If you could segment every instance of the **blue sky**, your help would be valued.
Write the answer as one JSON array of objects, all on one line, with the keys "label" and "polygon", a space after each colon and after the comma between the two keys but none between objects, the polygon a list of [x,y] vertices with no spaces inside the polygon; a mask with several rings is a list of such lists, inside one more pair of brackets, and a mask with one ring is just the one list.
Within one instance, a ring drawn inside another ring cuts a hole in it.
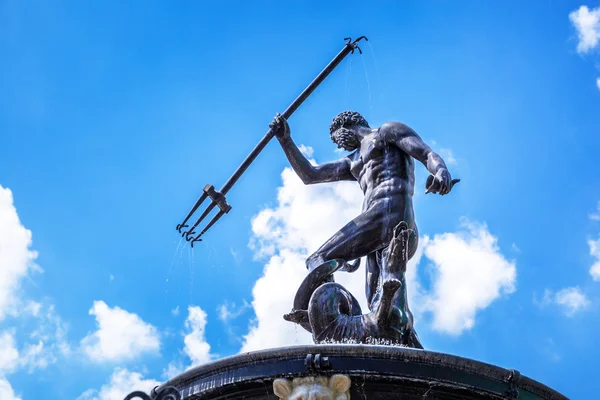
[{"label": "blue sky", "polygon": [[[347,108],[361,112],[373,126],[395,119],[408,124],[448,161],[451,174],[463,180],[448,197],[424,196],[425,168],[417,167],[416,219],[422,236],[421,251],[410,266],[411,304],[417,318],[416,328],[426,348],[514,368],[574,398],[592,398],[600,353],[595,341],[600,331],[600,184],[597,174],[600,122],[600,4],[568,1],[508,2],[326,2],[157,2],[27,2],[8,0],[0,2],[0,361],[0,397],[10,399],[112,399],[135,387],[147,388],[190,366],[250,349],[309,342],[308,336],[282,320],[304,273],[303,259],[359,211],[361,194],[353,183],[303,187],[291,172],[278,144],[271,142],[227,197],[233,209],[192,252],[182,244],[174,230],[208,182],[220,187],[268,128],[274,113],[281,112],[343,46],[343,37],[368,35],[363,54],[348,57],[290,119],[293,137],[317,163],[340,157],[327,132],[332,117]],[[363,273],[338,278],[362,300]]]}]

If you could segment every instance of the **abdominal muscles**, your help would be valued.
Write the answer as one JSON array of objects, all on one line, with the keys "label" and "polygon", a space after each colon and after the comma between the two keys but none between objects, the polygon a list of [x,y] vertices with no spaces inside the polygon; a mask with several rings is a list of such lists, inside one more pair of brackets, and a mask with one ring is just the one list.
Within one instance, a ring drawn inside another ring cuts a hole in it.
[{"label": "abdominal muscles", "polygon": [[369,155],[373,157],[365,161],[359,175],[359,183],[365,195],[363,210],[370,208],[373,204],[382,201],[394,203],[400,201],[400,203],[411,202],[411,198],[414,192],[414,166],[412,158],[398,148],[386,146],[385,150],[379,152],[379,154],[375,154],[377,150],[372,151]]}]

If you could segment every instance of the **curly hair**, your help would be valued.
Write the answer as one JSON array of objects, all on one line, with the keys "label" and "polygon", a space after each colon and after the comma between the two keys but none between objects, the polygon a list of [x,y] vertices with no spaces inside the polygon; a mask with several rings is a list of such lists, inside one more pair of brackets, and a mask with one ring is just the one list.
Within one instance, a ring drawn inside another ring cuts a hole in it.
[{"label": "curly hair", "polygon": [[339,148],[343,148],[348,151],[356,149],[359,144],[352,132],[347,129],[356,126],[360,126],[370,128],[365,118],[357,112],[353,111],[344,111],[336,116],[332,121],[330,128],[330,136],[333,142],[337,144]]},{"label": "curly hair", "polygon": [[340,113],[335,117],[334,117],[330,126],[330,135],[338,129],[342,127],[361,126],[368,128],[370,127],[366,120],[362,115],[355,111],[345,111]]}]

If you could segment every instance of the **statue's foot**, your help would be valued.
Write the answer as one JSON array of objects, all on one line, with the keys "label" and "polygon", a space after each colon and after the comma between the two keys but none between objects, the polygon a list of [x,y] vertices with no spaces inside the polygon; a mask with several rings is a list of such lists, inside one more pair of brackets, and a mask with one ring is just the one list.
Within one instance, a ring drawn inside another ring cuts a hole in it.
[{"label": "statue's foot", "polygon": [[385,329],[389,326],[391,318],[391,314],[394,305],[393,300],[394,296],[397,291],[402,285],[401,281],[397,279],[388,279],[384,281],[382,288],[382,294],[380,302],[374,314],[376,321],[377,326],[381,329]]},{"label": "statue's foot", "polygon": [[410,330],[406,332],[403,338],[402,344],[411,348],[424,349],[424,348],[418,337],[418,336],[414,328],[411,328]]}]

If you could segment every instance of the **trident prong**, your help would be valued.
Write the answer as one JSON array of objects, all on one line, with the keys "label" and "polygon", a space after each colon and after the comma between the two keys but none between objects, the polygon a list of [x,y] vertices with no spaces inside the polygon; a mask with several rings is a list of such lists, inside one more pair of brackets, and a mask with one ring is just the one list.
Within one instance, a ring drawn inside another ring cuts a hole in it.
[{"label": "trident prong", "polygon": [[[191,239],[189,238],[191,237],[197,232],[193,231],[187,231],[189,232],[184,232],[185,238],[186,236],[186,241],[188,241],[188,243]],[[183,235],[182,236],[183,238]]]},{"label": "trident prong", "polygon": [[178,224],[176,228],[180,234],[181,232],[182,234],[181,229],[189,227],[189,225],[185,224]]},{"label": "trident prong", "polygon": [[346,45],[351,47],[351,53],[353,54],[355,50],[358,50],[361,55],[362,55],[362,51],[360,47],[358,46],[358,42],[362,40],[368,41],[368,38],[365,36],[361,36],[356,39],[357,40],[351,41],[353,40],[349,37],[343,39],[346,41]]}]

